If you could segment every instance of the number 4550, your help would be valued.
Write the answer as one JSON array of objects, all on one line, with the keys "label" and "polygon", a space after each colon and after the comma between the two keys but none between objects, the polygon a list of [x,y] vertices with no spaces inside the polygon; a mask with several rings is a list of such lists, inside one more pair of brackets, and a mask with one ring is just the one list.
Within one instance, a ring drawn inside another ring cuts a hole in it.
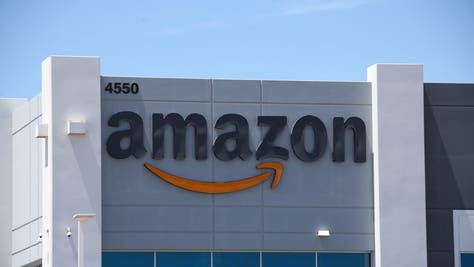
[{"label": "number 4550", "polygon": [[121,94],[129,94],[129,93],[133,94],[137,94],[139,91],[139,87],[137,83],[122,83],[116,82],[118,83],[108,83],[105,88],[105,92],[106,91],[110,93]]}]

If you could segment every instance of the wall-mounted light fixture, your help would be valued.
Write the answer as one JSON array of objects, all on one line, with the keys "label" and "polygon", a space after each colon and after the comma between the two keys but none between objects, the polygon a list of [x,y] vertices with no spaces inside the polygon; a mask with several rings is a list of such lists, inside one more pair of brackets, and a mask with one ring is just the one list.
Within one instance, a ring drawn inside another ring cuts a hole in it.
[{"label": "wall-mounted light fixture", "polygon": [[85,122],[81,121],[68,121],[67,126],[67,134],[70,135],[82,135],[86,134],[86,126]]},{"label": "wall-mounted light fixture", "polygon": [[67,237],[71,237],[72,235],[72,233],[70,227],[67,227],[66,230],[66,235]]},{"label": "wall-mounted light fixture", "polygon": [[325,229],[319,229],[321,230],[317,230],[317,236],[320,237],[329,237],[331,235],[329,230]]},{"label": "wall-mounted light fixture", "polygon": [[35,126],[35,132],[34,137],[39,138],[47,138],[48,136],[48,124],[39,124]]}]

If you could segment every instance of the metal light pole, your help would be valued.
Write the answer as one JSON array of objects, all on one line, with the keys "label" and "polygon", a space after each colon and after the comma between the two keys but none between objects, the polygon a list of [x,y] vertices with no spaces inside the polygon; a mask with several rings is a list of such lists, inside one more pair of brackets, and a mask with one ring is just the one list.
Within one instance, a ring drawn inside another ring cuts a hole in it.
[{"label": "metal light pole", "polygon": [[78,222],[78,267],[84,267],[84,242],[83,223],[86,221],[96,216],[96,214],[92,213],[88,213],[90,214],[75,214],[72,218]]}]

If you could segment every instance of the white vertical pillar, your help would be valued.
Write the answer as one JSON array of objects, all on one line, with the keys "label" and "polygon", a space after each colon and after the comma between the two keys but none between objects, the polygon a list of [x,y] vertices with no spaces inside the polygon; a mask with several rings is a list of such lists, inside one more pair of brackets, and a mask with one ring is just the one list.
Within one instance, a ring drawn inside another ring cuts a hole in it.
[{"label": "white vertical pillar", "polygon": [[95,217],[95,214],[77,214],[73,216],[74,220],[76,220],[78,224],[78,231],[77,235],[78,237],[77,242],[78,250],[77,248],[78,254],[78,262],[77,266],[80,267],[85,267],[84,260],[84,226],[83,224],[87,221]]},{"label": "white vertical pillar", "polygon": [[[47,58],[42,65],[42,100],[43,124],[47,124],[48,129],[45,152],[46,157],[43,167],[43,267],[77,266],[77,225],[72,216],[78,213],[96,213],[95,217],[85,224],[83,229],[87,238],[84,242],[84,266],[92,267],[101,265],[101,131],[100,88],[100,68],[99,57],[71,57],[53,56]],[[85,123],[85,134],[68,135],[67,130],[69,121]],[[65,231],[66,227],[71,227],[72,235],[69,239]]]},{"label": "white vertical pillar", "polygon": [[78,254],[78,262],[77,266],[80,267],[84,267],[84,237],[83,222],[80,221],[76,224],[78,225],[78,229],[77,236],[78,234],[77,242],[78,250],[77,248]]},{"label": "white vertical pillar", "polygon": [[393,267],[408,266],[427,267],[426,224],[425,193],[424,132],[423,70],[423,65],[409,65],[377,64],[368,68],[368,81],[372,82],[372,111],[374,167],[375,267]]}]

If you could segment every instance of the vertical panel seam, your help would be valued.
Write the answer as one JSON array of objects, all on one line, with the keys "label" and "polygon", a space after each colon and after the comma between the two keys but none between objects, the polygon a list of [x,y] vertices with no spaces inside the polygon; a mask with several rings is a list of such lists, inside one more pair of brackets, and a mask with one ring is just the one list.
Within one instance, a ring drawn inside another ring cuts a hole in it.
[{"label": "vertical panel seam", "polygon": [[[214,141],[214,126],[213,128],[214,120],[214,91],[213,84],[214,80],[212,78],[210,83],[211,89],[211,128],[211,153],[212,155],[212,145]],[[211,243],[211,255],[213,250],[215,249],[215,198],[214,194],[211,195],[212,205],[212,218],[211,222],[212,226],[212,231],[211,236],[212,234]],[[211,171],[212,181],[215,181],[215,166],[214,157],[211,155]],[[211,266],[212,264],[212,254],[211,256]]]}]

